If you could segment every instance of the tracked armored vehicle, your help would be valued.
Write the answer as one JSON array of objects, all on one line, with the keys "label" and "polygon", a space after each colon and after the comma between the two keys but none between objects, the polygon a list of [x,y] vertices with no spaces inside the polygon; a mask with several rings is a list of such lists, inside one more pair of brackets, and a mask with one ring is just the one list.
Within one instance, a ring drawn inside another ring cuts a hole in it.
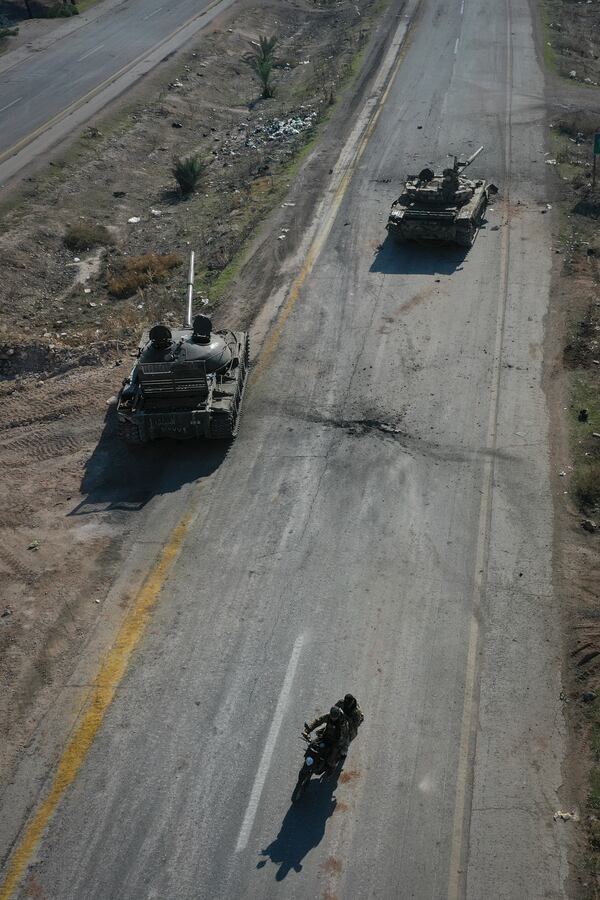
[{"label": "tracked armored vehicle", "polygon": [[477,157],[484,148],[480,148],[462,163],[455,156],[453,167],[444,169],[440,175],[428,168],[423,169],[417,177],[408,177],[403,194],[393,203],[387,225],[388,232],[399,241],[407,240],[449,242],[466,247],[472,246],[484,216],[490,197],[499,191],[496,186],[480,179],[474,180],[467,179],[462,173]]},{"label": "tracked armored vehicle", "polygon": [[205,315],[192,316],[194,257],[192,252],[189,272],[187,314],[182,328],[172,330],[164,325],[156,325],[143,335],[138,350],[138,359],[129,377],[124,382],[117,401],[118,428],[120,436],[129,443],[142,443],[163,437],[182,439],[196,438],[231,439],[237,434],[241,407],[248,374],[249,358],[249,338],[245,332],[221,331],[213,332],[211,320]]}]

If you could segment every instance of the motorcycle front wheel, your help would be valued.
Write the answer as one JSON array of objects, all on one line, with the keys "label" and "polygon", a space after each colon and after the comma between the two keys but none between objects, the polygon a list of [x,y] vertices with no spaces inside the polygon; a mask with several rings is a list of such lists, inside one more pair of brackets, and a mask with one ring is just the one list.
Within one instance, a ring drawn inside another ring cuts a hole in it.
[{"label": "motorcycle front wheel", "polygon": [[292,803],[296,803],[300,798],[305,790],[306,786],[310,780],[311,774],[303,769],[299,774],[297,783],[292,794],[291,799]]}]

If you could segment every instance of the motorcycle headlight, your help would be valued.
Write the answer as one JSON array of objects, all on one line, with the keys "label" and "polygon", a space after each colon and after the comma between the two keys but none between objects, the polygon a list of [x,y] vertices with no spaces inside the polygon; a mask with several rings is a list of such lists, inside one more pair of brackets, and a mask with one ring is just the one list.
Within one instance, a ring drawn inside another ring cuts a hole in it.
[{"label": "motorcycle headlight", "polygon": [[314,760],[313,757],[307,756],[305,761],[307,766],[311,766],[314,764]]}]

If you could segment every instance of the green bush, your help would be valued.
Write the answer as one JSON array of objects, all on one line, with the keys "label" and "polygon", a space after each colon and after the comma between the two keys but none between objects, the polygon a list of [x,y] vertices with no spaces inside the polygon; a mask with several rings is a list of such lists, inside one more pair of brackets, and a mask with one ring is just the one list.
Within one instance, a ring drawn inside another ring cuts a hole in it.
[{"label": "green bush", "polygon": [[583,465],[576,475],[575,484],[575,495],[578,503],[581,509],[588,514],[592,514],[600,509],[600,461],[597,460]]},{"label": "green bush", "polygon": [[180,191],[183,196],[187,196],[195,191],[198,184],[204,173],[205,166],[199,155],[192,155],[185,158],[175,157],[172,169],[172,173],[179,187]]}]

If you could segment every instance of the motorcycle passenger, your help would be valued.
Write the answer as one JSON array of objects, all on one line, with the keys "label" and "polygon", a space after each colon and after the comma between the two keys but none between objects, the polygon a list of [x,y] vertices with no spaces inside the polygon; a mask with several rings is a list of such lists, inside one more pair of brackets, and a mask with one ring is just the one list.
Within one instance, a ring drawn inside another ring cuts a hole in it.
[{"label": "motorcycle passenger", "polygon": [[326,761],[329,768],[334,769],[340,758],[346,756],[350,740],[350,733],[349,722],[340,706],[336,705],[331,708],[329,712],[317,718],[309,725],[305,725],[304,733],[308,736],[322,725],[326,726],[316,735],[327,744],[327,752]]},{"label": "motorcycle passenger", "polygon": [[358,728],[364,720],[364,715],[354,695],[347,693],[342,700],[339,700],[336,704],[345,714],[348,721],[350,741],[354,740],[357,735]]}]

